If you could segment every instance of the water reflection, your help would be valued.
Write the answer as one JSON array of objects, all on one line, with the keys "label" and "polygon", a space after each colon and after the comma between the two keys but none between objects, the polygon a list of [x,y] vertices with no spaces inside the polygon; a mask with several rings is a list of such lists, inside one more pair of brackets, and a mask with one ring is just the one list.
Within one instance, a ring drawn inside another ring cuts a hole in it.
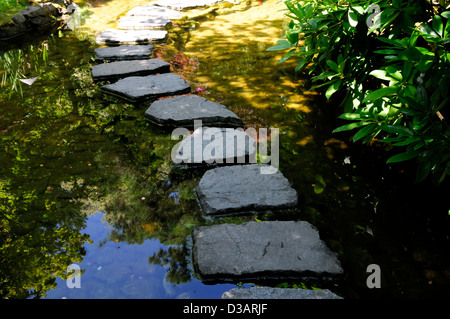
[{"label": "water reflection", "polygon": [[[156,130],[146,123],[143,115],[146,105],[134,106],[103,95],[92,82],[90,71],[94,46],[90,39],[73,32],[65,32],[54,41],[48,41],[48,62],[39,64],[39,77],[32,86],[23,85],[23,95],[2,90],[0,94],[0,134],[1,140],[0,165],[0,293],[2,297],[25,298],[37,297],[60,298],[220,298],[221,293],[237,285],[203,285],[191,270],[189,235],[195,226],[213,223],[203,218],[193,191],[202,173],[173,170],[169,152],[176,141],[171,141],[169,133]],[[412,184],[408,167],[385,166],[388,155],[376,145],[366,148],[352,144],[351,136],[330,134],[336,126],[336,108],[308,90],[308,80],[294,76],[290,64],[275,67],[276,55],[263,51],[279,38],[281,21],[254,7],[252,18],[242,14],[217,17],[215,21],[204,21],[189,37],[184,33],[175,36],[190,41],[158,48],[155,53],[174,63],[175,71],[182,73],[198,89],[196,93],[228,106],[251,127],[278,127],[280,131],[280,168],[298,191],[300,199],[298,210],[285,215],[257,215],[260,220],[281,219],[310,221],[317,227],[331,249],[339,253],[347,276],[346,282],[332,289],[349,297],[397,297],[448,296],[450,269],[448,257],[448,208],[446,190]],[[369,291],[365,285],[367,264],[378,263],[383,271],[382,291]],[[66,287],[65,270],[72,263],[78,263],[83,271],[80,289]],[[25,55],[22,60],[30,64],[37,56]],[[260,10],[266,9],[277,2],[268,0]],[[23,73],[28,78],[37,74]],[[224,219],[217,222],[237,221]]]},{"label": "water reflection", "polygon": [[[1,99],[2,115],[0,119],[1,145],[1,204],[2,296],[14,298],[44,297],[51,287],[56,289],[51,296],[63,296],[54,283],[65,279],[67,265],[79,262],[91,263],[92,254],[85,256],[88,243],[100,228],[91,228],[85,233],[81,232],[85,226],[95,223],[97,212],[101,211],[110,230],[95,255],[104,258],[110,255],[110,246],[119,243],[145,250],[145,264],[149,265],[148,258],[157,252],[148,247],[150,241],[168,245],[186,245],[186,238],[194,225],[203,223],[193,192],[196,177],[183,173],[183,178],[172,173],[170,151],[175,142],[170,139],[169,133],[155,131],[146,123],[142,114],[143,110],[120,101],[105,98],[93,84],[89,69],[93,48],[88,41],[81,41],[69,32],[62,37],[48,43],[48,64],[41,63],[39,70],[41,76],[33,85],[23,87],[23,93],[14,91],[9,99],[8,90],[2,90]],[[183,276],[169,275],[166,282],[189,282],[190,274],[184,261],[180,270]],[[21,63],[29,63],[36,58],[36,51],[25,52]],[[95,289],[99,297],[111,296],[104,286],[105,296]],[[173,201],[172,193],[178,193],[178,201]],[[171,247],[168,251],[171,259],[175,250]],[[90,277],[87,267],[82,277]],[[152,259],[154,263],[165,264],[160,260]],[[100,282],[98,278],[86,281]],[[116,255],[117,260],[124,258]]]}]

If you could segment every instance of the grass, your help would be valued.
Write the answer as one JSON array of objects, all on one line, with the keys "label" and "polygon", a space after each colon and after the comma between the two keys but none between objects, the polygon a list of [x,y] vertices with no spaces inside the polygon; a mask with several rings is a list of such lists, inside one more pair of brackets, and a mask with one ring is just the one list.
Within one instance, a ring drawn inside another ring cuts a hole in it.
[{"label": "grass", "polygon": [[26,8],[30,3],[28,0],[0,0],[0,24],[2,24],[8,22],[12,16],[18,13],[22,10]]}]

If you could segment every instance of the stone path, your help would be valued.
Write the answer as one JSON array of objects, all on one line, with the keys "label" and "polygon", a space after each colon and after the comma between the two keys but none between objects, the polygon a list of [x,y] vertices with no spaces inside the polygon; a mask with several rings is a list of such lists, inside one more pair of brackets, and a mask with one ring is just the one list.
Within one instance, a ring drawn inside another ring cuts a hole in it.
[{"label": "stone path", "polygon": [[96,55],[96,61],[105,61],[128,60],[134,60],[149,59],[154,49],[154,45],[123,45],[116,47],[108,47],[96,48],[94,51]]},{"label": "stone path", "polygon": [[202,127],[197,129],[190,135],[186,137],[174,147],[172,157],[175,164],[182,164],[195,166],[201,164],[211,164],[215,165],[222,164],[249,163],[256,162],[256,140],[242,130],[230,128],[206,127]]},{"label": "stone path", "polygon": [[252,287],[249,289],[235,288],[223,293],[221,299],[343,299],[339,296],[327,289],[321,290],[299,289],[285,288],[257,287]]},{"label": "stone path", "polygon": [[[135,104],[151,103],[143,115],[147,121],[158,127],[172,129],[184,138],[172,149],[172,160],[176,163],[206,165],[207,169],[197,187],[197,195],[204,214],[217,218],[234,214],[246,214],[269,210],[275,212],[298,207],[298,194],[291,186],[289,180],[279,171],[267,170],[268,165],[256,164],[257,141],[241,128],[245,125],[238,116],[225,106],[193,94],[189,83],[176,74],[170,72],[170,63],[152,57],[153,43],[166,39],[167,32],[164,28],[173,21],[184,17],[182,10],[213,5],[223,0],[160,0],[134,8],[118,20],[118,29],[109,29],[99,34],[95,41],[104,47],[95,49],[96,59],[100,63],[91,67],[94,82],[106,82],[100,88],[105,93]],[[335,278],[343,273],[338,256],[330,250],[320,238],[318,231],[309,223],[293,221],[267,221],[263,222],[250,222],[239,225],[228,223],[196,228],[193,232],[193,262],[195,271],[205,280],[212,279],[226,281],[265,278]],[[295,289],[288,290],[265,287],[264,289],[234,289],[223,294],[222,298],[290,298],[307,299],[312,298],[339,299],[340,297],[327,290],[317,292]],[[240,1],[226,1],[233,4]]]},{"label": "stone path", "polygon": [[115,45],[130,44],[146,44],[158,41],[161,41],[165,39],[167,35],[167,31],[163,30],[128,30],[108,29],[97,36],[96,40],[97,44]]},{"label": "stone path", "polygon": [[119,79],[132,76],[142,76],[154,74],[159,73],[166,73],[170,72],[170,64],[160,59],[144,59],[146,60],[119,61],[92,66],[91,69],[92,76],[94,81],[116,80]]},{"label": "stone path", "polygon": [[145,113],[146,118],[155,125],[166,127],[185,127],[189,129],[194,128],[194,120],[201,120],[203,126],[220,127],[242,127],[245,125],[239,117],[225,106],[195,95],[190,95],[186,96],[180,96],[161,100],[153,102]]},{"label": "stone path", "polygon": [[138,103],[159,98],[160,97],[189,93],[191,90],[190,84],[175,73],[165,73],[163,74],[144,76],[131,76],[120,80],[115,83],[105,85],[101,87],[101,90],[107,93],[126,100],[132,103]]},{"label": "stone path", "polygon": [[237,279],[242,280],[268,277],[283,278],[313,277],[334,276],[342,274],[342,269],[336,255],[320,240],[318,232],[307,222],[283,221],[266,221],[262,222],[250,222],[238,225],[232,224],[221,224],[205,227],[200,227],[194,230],[193,237],[193,258],[196,269],[203,278],[210,279]]},{"label": "stone path", "polygon": [[289,182],[279,170],[274,174],[263,174],[261,169],[268,166],[261,164],[252,164],[250,165],[241,165],[221,167],[209,170],[204,174],[199,183],[197,189],[199,199],[204,211],[208,215],[226,215],[230,213],[244,213],[250,211],[280,210],[282,209],[296,207],[297,203],[297,192],[291,187]]}]

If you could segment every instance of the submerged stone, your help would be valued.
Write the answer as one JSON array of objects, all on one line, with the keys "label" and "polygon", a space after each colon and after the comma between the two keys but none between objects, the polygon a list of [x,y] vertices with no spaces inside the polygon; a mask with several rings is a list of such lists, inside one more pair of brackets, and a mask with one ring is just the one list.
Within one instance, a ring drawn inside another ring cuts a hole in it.
[{"label": "submerged stone", "polygon": [[331,251],[320,238],[319,234],[310,223],[303,221],[266,221],[262,222],[248,222],[240,225],[230,224],[221,224],[196,228],[193,233],[193,258],[195,269],[205,280],[212,279],[234,280],[239,279],[270,278],[283,278],[298,277],[327,279],[344,273],[337,255]]},{"label": "submerged stone", "polygon": [[147,59],[145,60],[121,61],[106,63],[95,65],[91,67],[92,76],[94,81],[114,80],[126,77],[133,76],[142,76],[149,75],[157,73],[165,73],[170,72],[170,64],[160,59]]},{"label": "submerged stone", "polygon": [[157,17],[135,16],[126,16],[121,18],[117,21],[119,29],[134,30],[141,30],[157,28],[163,28],[167,26],[171,22],[168,18],[164,17]]},{"label": "submerged stone", "polygon": [[148,44],[150,45],[125,45],[113,47],[96,48],[94,51],[96,55],[96,59],[101,61],[108,60],[112,61],[119,60],[136,60],[147,59],[151,57],[151,54],[155,46]]},{"label": "submerged stone", "polygon": [[250,164],[248,165],[241,165],[220,167],[209,170],[205,173],[198,184],[197,191],[202,208],[207,215],[224,215],[233,213],[243,213],[254,210],[254,211],[277,210],[294,207],[297,205],[298,197],[296,190],[292,188],[289,182],[279,170],[271,174],[263,174],[262,171],[269,165],[257,164]]},{"label": "submerged stone", "polygon": [[172,73],[164,73],[159,75],[139,76],[133,76],[122,79],[115,83],[102,86],[101,89],[106,93],[124,99],[133,103],[156,99],[160,97],[189,93],[191,88],[189,83],[177,75]]},{"label": "submerged stone", "polygon": [[222,127],[243,127],[243,122],[236,114],[223,105],[206,99],[202,97],[194,95],[187,95],[160,100],[155,102],[146,110],[145,115],[148,120],[154,124],[160,126],[181,127],[185,127],[189,129],[194,128],[194,120],[201,120],[203,125],[207,126]]},{"label": "submerged stone", "polygon": [[141,5],[143,6],[138,6],[134,8],[127,12],[126,16],[140,16],[155,17],[159,17],[171,19],[181,19],[183,16],[180,12],[167,8],[159,6],[151,5]]},{"label": "submerged stone", "polygon": [[209,127],[201,127],[185,138],[173,148],[172,155],[172,159],[175,164],[227,164],[256,162],[256,140],[241,129]]},{"label": "submerged stone", "polygon": [[155,5],[169,8],[177,10],[186,10],[194,8],[214,5],[219,3],[223,1],[224,0],[158,0],[152,3]]},{"label": "submerged stone", "polygon": [[124,44],[146,44],[151,43],[157,41],[161,41],[165,39],[167,35],[167,31],[163,30],[128,30],[108,29],[98,35],[96,39],[97,44],[117,45]]},{"label": "submerged stone", "polygon": [[260,287],[252,287],[248,289],[237,288],[229,290],[222,294],[222,299],[343,299],[328,289],[318,290],[303,289],[283,288]]}]

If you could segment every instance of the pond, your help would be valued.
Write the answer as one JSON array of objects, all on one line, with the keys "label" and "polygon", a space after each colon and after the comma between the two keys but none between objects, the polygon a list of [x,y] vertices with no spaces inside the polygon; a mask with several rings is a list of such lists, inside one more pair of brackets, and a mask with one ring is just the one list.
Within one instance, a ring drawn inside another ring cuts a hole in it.
[{"label": "pond", "polygon": [[[328,288],[346,298],[450,298],[449,210],[448,181],[439,187],[428,183],[414,184],[414,165],[385,165],[389,150],[378,144],[363,146],[351,143],[351,135],[330,133],[337,125],[338,112],[335,102],[326,101],[319,93],[310,91],[310,79],[293,74],[293,63],[277,64],[282,54],[264,51],[283,35],[283,6],[275,0],[266,0],[261,7],[255,2],[245,10],[208,16],[199,21],[170,27],[168,43],[156,46],[155,55],[172,63],[172,70],[188,80],[197,94],[228,106],[250,127],[280,129],[280,169],[299,193],[299,204],[296,210],[278,214],[271,213],[220,219],[204,218],[194,191],[203,171],[175,169],[169,156],[175,142],[170,139],[170,132],[159,131],[147,123],[143,116],[147,105],[132,105],[102,94],[90,76],[90,66],[95,64],[93,33],[114,25],[117,18],[143,1],[115,0],[91,7],[87,25],[74,31],[62,31],[24,51],[9,51],[6,56],[17,68],[16,73],[27,79],[39,78],[31,85],[20,82],[22,93],[9,91],[10,85],[4,85],[0,94],[1,165],[0,169],[1,211],[1,293],[3,297],[22,298],[220,298],[223,292],[241,285],[265,284],[286,287]],[[280,280],[269,282],[204,284],[192,269],[190,234],[195,227],[214,223],[256,220],[306,220],[315,225],[328,246],[339,254],[345,273],[344,279],[334,283]],[[380,289],[369,289],[366,284],[369,264],[380,265],[382,282]],[[64,277],[69,264],[76,264],[81,268],[80,288],[69,288]]]}]

